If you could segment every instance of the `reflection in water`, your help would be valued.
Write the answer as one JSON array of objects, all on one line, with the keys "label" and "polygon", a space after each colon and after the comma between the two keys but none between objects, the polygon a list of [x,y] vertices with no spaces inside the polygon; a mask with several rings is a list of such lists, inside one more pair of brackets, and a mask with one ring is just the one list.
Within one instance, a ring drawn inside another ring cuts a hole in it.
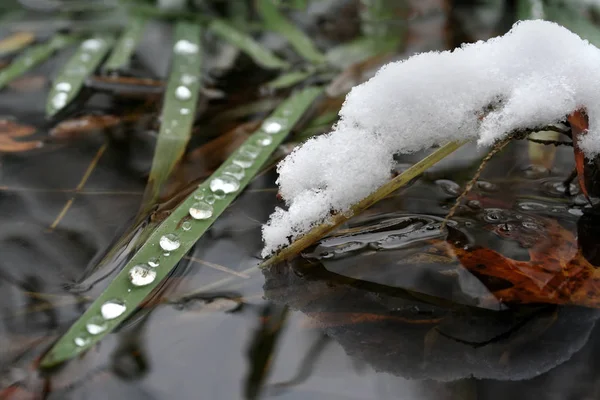
[{"label": "reflection in water", "polygon": [[350,356],[366,362],[378,371],[383,371],[407,378],[449,381],[470,377],[508,380],[532,378],[566,361],[585,344],[600,312],[596,310],[570,307],[540,306],[520,307],[506,311],[492,312],[465,307],[442,306],[422,301],[422,297],[398,290],[394,292],[388,287],[346,277],[329,272],[319,265],[297,260],[293,265],[281,265],[266,272],[265,292],[270,299],[287,304],[305,313],[317,327],[341,344]]}]

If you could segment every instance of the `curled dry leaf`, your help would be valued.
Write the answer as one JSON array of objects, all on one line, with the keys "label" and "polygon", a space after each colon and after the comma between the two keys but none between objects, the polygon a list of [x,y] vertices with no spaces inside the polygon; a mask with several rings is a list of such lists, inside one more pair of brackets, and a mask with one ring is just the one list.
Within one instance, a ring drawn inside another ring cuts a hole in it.
[{"label": "curled dry leaf", "polygon": [[87,115],[63,121],[58,124],[52,129],[49,131],[51,136],[61,139],[67,139],[87,132],[104,130],[116,126],[122,122],[122,118],[112,115]]},{"label": "curled dry leaf", "polygon": [[165,84],[163,81],[146,78],[141,78],[117,76],[93,76],[88,79],[87,84],[90,88],[97,90],[111,93],[125,97],[145,97],[149,95],[161,95],[165,89]]},{"label": "curled dry leaf", "polygon": [[26,125],[22,125],[10,120],[5,119],[0,121],[0,152],[22,152],[32,150],[41,147],[43,143],[40,141],[18,141],[14,138],[28,137],[36,132],[36,128]]},{"label": "curled dry leaf", "polygon": [[589,201],[589,193],[586,185],[585,172],[585,156],[579,146],[579,140],[581,136],[586,134],[589,127],[588,117],[585,110],[578,110],[569,115],[567,119],[571,126],[572,138],[574,150],[577,174],[580,186],[583,193]]}]

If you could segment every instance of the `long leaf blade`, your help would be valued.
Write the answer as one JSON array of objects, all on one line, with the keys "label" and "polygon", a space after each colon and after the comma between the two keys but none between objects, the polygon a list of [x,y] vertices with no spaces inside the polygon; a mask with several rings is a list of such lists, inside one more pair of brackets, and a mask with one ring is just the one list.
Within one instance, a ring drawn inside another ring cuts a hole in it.
[{"label": "long leaf blade", "polygon": [[318,225],[270,258],[261,264],[261,267],[266,267],[290,258],[315,243],[338,226],[354,216],[362,212],[398,189],[404,186],[432,166],[465,144],[465,142],[451,142],[436,150],[431,154],[418,162],[390,181],[381,186],[373,193],[351,207],[349,213],[339,213],[333,216],[330,221]]},{"label": "long leaf blade", "polygon": [[318,64],[325,61],[325,57],[316,47],[310,38],[304,32],[300,30],[285,17],[278,9],[273,0],[257,0],[256,5],[257,10],[265,24],[266,28],[282,35],[295,49],[301,56],[311,63]]},{"label": "long leaf blade", "polygon": [[146,24],[146,18],[141,16],[132,16],[128,22],[128,26],[119,38],[108,59],[102,68],[107,71],[114,71],[121,70],[129,66],[131,57],[144,31]]},{"label": "long leaf blade", "polygon": [[200,73],[202,60],[201,37],[201,27],[197,24],[185,22],[180,22],[175,25],[174,36],[174,49],[171,64],[171,69],[161,111],[161,125],[156,146],[142,208],[142,214],[148,206],[152,206],[157,199],[163,186],[182,157],[190,137],[196,109],[200,87]]},{"label": "long leaf blade", "polygon": [[50,57],[54,52],[71,44],[76,40],[76,37],[59,34],[57,34],[48,42],[41,44],[35,45],[28,49],[21,55],[14,60],[9,66],[0,71],[0,89],[4,88],[8,83],[21,76]]},{"label": "long leaf blade", "polygon": [[222,19],[213,19],[209,25],[209,29],[217,35],[243,51],[255,61],[259,65],[265,68],[274,69],[279,69],[288,68],[289,64],[285,61],[280,59],[268,49],[256,41],[250,36],[240,31]]},{"label": "long leaf blade", "polygon": [[[124,268],[88,309],[58,341],[41,362],[42,367],[50,367],[73,357],[91,347],[114,329],[131,314],[142,301],[155,289],[219,216],[250,182],[314,101],[322,92],[321,88],[311,87],[298,92],[283,102],[265,122],[237,151],[233,153],[213,175],[182,202],[157,228],[133,256]],[[220,180],[227,179],[232,183],[227,172],[236,166],[243,167],[244,175],[238,181],[239,187],[234,191],[227,193],[212,190]],[[143,265],[156,274],[155,279],[146,286],[133,286],[129,276],[130,270],[139,265]],[[120,301],[127,308],[119,315],[111,320],[102,319],[102,306],[111,301]],[[210,203],[210,195],[214,201],[210,216],[204,215],[204,219],[191,218],[190,209],[198,210],[198,202]],[[172,245],[168,256],[160,245],[165,236],[172,239],[171,234],[177,235],[178,248]],[[96,322],[100,318],[103,330],[95,335],[90,334],[87,329],[89,322]],[[159,264],[154,268],[146,267],[151,259]]]},{"label": "long leaf blade", "polygon": [[109,35],[98,35],[83,41],[75,53],[63,67],[54,80],[47,100],[46,109],[47,116],[51,117],[68,105],[79,93],[84,84],[86,78],[94,72],[111,48],[114,42],[114,38]]}]

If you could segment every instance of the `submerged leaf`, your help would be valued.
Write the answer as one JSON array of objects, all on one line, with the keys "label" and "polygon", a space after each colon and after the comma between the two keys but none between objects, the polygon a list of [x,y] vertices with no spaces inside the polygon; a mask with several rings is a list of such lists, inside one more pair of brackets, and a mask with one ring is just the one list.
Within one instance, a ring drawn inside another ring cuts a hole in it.
[{"label": "submerged leaf", "polygon": [[51,56],[54,52],[71,44],[77,39],[73,36],[62,35],[58,34],[53,37],[49,42],[33,46],[25,51],[23,54],[18,57],[7,67],[0,71],[0,89],[4,87],[13,80],[21,76]]},{"label": "submerged leaf", "polygon": [[114,38],[109,35],[97,35],[82,42],[79,48],[66,64],[62,68],[53,81],[53,85],[49,93],[46,106],[46,114],[51,117],[68,105],[79,93],[84,83],[85,79],[95,71],[114,43]]},{"label": "submerged leaf", "polygon": [[133,16],[128,20],[128,24],[125,30],[121,35],[116,44],[111,54],[103,67],[104,70],[111,71],[124,69],[129,65],[131,57],[137,45],[143,34],[146,22],[146,18],[141,16]]},{"label": "submerged leaf", "polygon": [[464,267],[485,281],[496,279],[509,283],[509,287],[504,286],[496,290],[491,290],[493,298],[487,299],[491,302],[501,301],[507,303],[525,304],[538,303],[545,303],[582,306],[600,308],[600,271],[583,256],[574,235],[553,219],[544,219],[543,235],[541,233],[529,251],[530,257],[528,261],[513,260],[493,250],[485,248],[467,248],[448,242],[451,250]]},{"label": "submerged leaf", "polygon": [[[252,135],[213,175],[186,198],[154,231],[105,290],[88,309],[58,341],[41,362],[42,367],[50,367],[73,357],[91,347],[114,329],[137,309],[139,305],[161,282],[172,270],[219,216],[249,183],[318,96],[322,93],[322,89],[312,87],[300,91],[282,103],[257,132]],[[89,324],[103,317],[103,331],[91,329]]]}]

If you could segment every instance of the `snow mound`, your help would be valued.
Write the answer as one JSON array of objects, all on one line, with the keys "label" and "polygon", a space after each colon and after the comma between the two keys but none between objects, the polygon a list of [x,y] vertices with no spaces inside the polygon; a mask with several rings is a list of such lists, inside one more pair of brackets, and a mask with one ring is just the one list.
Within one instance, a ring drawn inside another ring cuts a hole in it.
[{"label": "snow mound", "polygon": [[289,209],[276,209],[267,224],[263,226],[264,257],[269,255],[308,231],[316,224],[327,221],[331,211],[343,212],[389,180],[395,153],[410,153],[455,140],[476,140],[480,146],[489,146],[514,130],[541,127],[564,120],[567,115],[581,107],[586,107],[589,116],[590,130],[579,143],[586,156],[594,156],[600,153],[600,50],[567,29],[551,22],[537,20],[519,22],[504,36],[465,45],[453,51],[423,53],[402,61],[384,65],[372,79],[351,89],[340,112],[341,119],[332,132],[309,140],[294,151],[278,165],[280,193]]}]

